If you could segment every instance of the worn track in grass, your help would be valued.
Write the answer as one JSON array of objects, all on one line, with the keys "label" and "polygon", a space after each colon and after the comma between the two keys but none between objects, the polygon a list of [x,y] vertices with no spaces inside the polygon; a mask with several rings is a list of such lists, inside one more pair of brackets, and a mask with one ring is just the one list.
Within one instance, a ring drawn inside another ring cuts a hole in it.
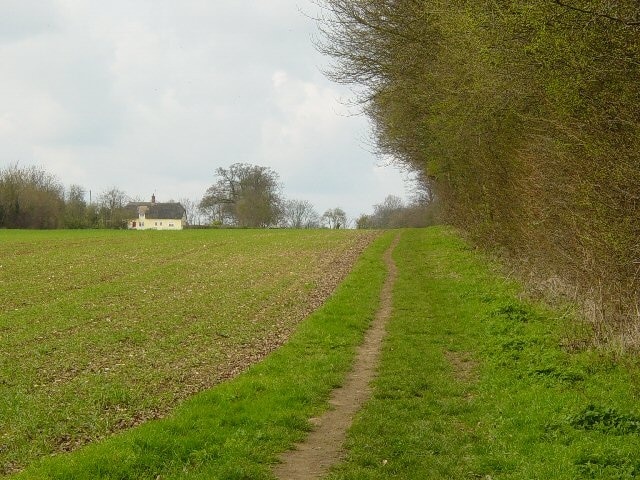
[{"label": "worn track in grass", "polygon": [[353,369],[348,375],[343,386],[333,391],[330,401],[331,409],[320,417],[311,420],[316,427],[304,442],[297,445],[295,449],[284,454],[281,458],[281,462],[274,470],[275,475],[282,480],[316,479],[326,474],[333,465],[340,461],[342,454],[342,447],[347,431],[355,415],[370,396],[371,392],[370,382],[374,377],[385,332],[385,325],[391,314],[392,308],[392,292],[397,273],[397,268],[392,258],[392,254],[400,238],[398,234],[384,256],[388,271],[381,293],[379,309],[372,325],[367,332],[363,343],[358,349]]}]

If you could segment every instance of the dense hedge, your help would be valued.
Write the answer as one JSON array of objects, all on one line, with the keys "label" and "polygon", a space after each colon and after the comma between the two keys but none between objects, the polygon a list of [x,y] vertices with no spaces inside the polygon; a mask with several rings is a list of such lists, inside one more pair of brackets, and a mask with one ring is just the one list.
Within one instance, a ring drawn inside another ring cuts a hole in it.
[{"label": "dense hedge", "polygon": [[379,150],[424,173],[450,222],[464,229],[481,245],[498,248],[519,261],[537,281],[577,294],[604,328],[634,325],[638,320],[640,246],[640,7],[636,1],[577,0],[532,2],[524,0],[432,0],[325,0],[327,15],[321,25],[327,38],[321,48],[337,60],[331,75],[336,81],[361,85],[361,103],[374,122]]}]

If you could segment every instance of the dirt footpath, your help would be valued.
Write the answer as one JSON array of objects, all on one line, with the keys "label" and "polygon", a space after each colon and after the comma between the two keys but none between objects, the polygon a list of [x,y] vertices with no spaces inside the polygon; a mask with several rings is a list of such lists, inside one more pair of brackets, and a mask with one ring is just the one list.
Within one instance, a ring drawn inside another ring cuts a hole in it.
[{"label": "dirt footpath", "polygon": [[349,373],[343,386],[333,391],[330,401],[331,408],[319,418],[310,419],[312,423],[316,426],[304,442],[296,445],[295,449],[285,453],[281,458],[282,463],[274,467],[274,474],[282,480],[317,479],[327,474],[331,466],[339,462],[343,454],[342,446],[345,439],[347,430],[351,425],[354,417],[371,394],[370,382],[374,377],[385,332],[385,325],[391,314],[392,304],[392,290],[397,274],[396,266],[392,258],[392,253],[399,241],[401,235],[397,235],[384,256],[388,271],[386,279],[382,289],[380,306],[372,325],[365,335],[364,342],[358,349],[353,370]]}]

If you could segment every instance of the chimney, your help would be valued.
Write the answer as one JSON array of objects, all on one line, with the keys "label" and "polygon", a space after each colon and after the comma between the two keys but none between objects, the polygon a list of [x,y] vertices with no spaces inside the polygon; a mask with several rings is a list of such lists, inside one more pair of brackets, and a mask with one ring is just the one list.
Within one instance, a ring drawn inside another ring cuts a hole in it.
[{"label": "chimney", "polygon": [[151,201],[152,204],[155,204],[156,202],[155,194],[152,194]]}]

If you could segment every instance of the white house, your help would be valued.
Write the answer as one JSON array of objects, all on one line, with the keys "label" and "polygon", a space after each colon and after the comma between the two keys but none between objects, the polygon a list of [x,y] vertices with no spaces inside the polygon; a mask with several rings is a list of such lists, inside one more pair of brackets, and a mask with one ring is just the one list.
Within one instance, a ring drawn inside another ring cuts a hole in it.
[{"label": "white house", "polygon": [[156,203],[155,194],[151,197],[151,202],[131,202],[125,207],[129,215],[127,222],[129,229],[144,230],[181,230],[186,224],[186,212],[183,206],[179,203]]}]

